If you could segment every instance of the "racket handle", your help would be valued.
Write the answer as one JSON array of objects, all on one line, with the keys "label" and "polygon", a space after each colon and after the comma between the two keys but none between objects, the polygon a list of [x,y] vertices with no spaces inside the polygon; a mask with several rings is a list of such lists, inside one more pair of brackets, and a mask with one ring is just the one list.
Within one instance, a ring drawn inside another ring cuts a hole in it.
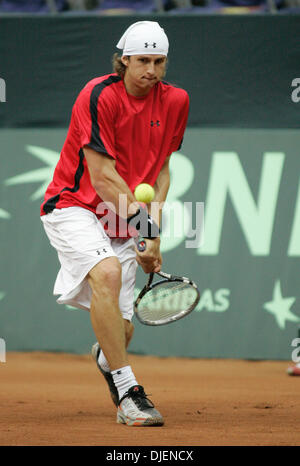
[{"label": "racket handle", "polygon": [[145,251],[146,249],[146,244],[145,240],[141,237],[137,237],[139,238],[135,238],[136,245],[138,250],[141,252]]}]

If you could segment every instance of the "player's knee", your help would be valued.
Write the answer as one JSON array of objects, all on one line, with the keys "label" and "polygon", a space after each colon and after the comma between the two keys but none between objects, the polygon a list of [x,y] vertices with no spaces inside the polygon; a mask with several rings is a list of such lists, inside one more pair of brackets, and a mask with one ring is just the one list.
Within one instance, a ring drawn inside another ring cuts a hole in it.
[{"label": "player's knee", "polygon": [[98,264],[90,271],[89,276],[89,282],[91,286],[93,293],[97,293],[99,289],[102,293],[106,290],[111,293],[115,294],[116,292],[119,293],[121,286],[121,279],[122,273],[121,266],[119,262],[116,258],[109,258],[104,260]]}]

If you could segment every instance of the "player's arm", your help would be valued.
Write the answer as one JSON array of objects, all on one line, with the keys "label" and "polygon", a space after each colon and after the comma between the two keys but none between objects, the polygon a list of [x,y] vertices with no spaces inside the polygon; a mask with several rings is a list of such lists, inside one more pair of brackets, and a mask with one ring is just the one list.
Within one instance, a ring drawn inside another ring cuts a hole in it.
[{"label": "player's arm", "polygon": [[[124,218],[127,218],[134,214],[140,207],[125,181],[118,173],[115,167],[116,162],[113,158],[104,154],[97,152],[89,147],[85,146],[83,150],[86,159],[92,185],[98,195],[104,202],[113,204],[117,214]],[[127,196],[122,198],[122,205],[120,205],[120,195]],[[127,209],[123,209],[125,205]]]},{"label": "player's arm", "polygon": [[[140,206],[131,192],[127,184],[115,169],[115,160],[107,155],[98,152],[88,147],[84,147],[83,151],[86,159],[90,175],[91,183],[99,197],[106,203],[110,202],[114,205],[117,214],[127,218],[130,217],[139,210]],[[138,263],[142,266],[145,273],[149,273],[153,271],[160,271],[161,257],[159,249],[160,239],[159,238],[151,240],[146,240],[147,244],[146,251],[141,253],[136,250]],[[120,194],[126,195],[127,201],[127,215],[124,216],[124,207],[120,205]]]},{"label": "player's arm", "polygon": [[[159,174],[154,185],[155,196],[151,204],[147,205],[149,214],[159,226],[161,223],[162,208],[166,199],[170,184],[170,180],[169,163],[170,157],[167,157]],[[137,253],[137,260],[143,268],[146,273],[152,271],[156,272],[160,271],[162,263],[162,258],[160,250],[160,240],[159,238],[156,240],[146,240],[147,250],[149,247],[153,247],[157,248],[157,258],[154,263],[154,269],[148,268],[144,260],[143,253]]]}]

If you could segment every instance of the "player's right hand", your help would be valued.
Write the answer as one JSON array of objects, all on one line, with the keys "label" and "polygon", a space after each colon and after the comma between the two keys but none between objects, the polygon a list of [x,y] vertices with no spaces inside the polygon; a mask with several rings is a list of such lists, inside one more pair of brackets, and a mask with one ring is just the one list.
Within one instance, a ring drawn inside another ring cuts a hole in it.
[{"label": "player's right hand", "polygon": [[146,247],[145,251],[141,252],[136,248],[137,255],[136,259],[143,269],[144,273],[158,272],[161,270],[162,260],[160,249],[160,237],[151,240],[149,239],[145,239]]}]

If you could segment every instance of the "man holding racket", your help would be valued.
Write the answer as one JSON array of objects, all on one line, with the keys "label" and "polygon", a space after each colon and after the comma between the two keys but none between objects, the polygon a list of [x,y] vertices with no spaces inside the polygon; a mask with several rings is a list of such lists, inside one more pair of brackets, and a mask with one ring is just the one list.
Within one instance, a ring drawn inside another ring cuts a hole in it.
[{"label": "man holding racket", "polygon": [[[94,79],[86,84],[75,101],[68,133],[52,181],[47,189],[41,209],[41,219],[52,246],[57,250],[61,267],[55,283],[54,294],[59,295],[58,302],[90,311],[91,322],[98,342],[93,346],[93,354],[100,370],[108,383],[113,401],[117,407],[117,422],[132,426],[161,425],[165,422],[137,381],[129,363],[126,349],[133,335],[132,319],[136,268],[138,262],[146,273],[159,272],[162,262],[160,250],[159,227],[159,215],[154,219],[137,203],[133,193],[136,186],[143,182],[155,186],[155,202],[164,202],[169,188],[169,156],[181,146],[188,115],[189,99],[186,91],[161,81],[165,74],[169,43],[166,34],[157,22],[141,21],[129,26],[116,46],[123,51],[121,56],[114,55],[114,73]],[[142,252],[137,249],[133,237],[137,232],[145,238],[146,250]]]}]

